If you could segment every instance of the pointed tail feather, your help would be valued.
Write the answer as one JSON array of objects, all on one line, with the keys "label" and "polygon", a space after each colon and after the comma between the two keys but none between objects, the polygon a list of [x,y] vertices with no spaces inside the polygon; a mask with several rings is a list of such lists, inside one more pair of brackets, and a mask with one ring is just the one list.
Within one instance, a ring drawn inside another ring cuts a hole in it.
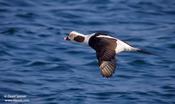
[{"label": "pointed tail feather", "polygon": [[118,53],[123,51],[136,52],[137,52],[150,55],[156,55],[154,53],[144,50],[145,49],[136,48],[126,42],[122,41],[118,39],[117,42],[117,48],[116,52]]},{"label": "pointed tail feather", "polygon": [[150,55],[154,55],[154,53],[148,51],[143,49],[138,48],[134,48],[133,51],[141,53]]}]

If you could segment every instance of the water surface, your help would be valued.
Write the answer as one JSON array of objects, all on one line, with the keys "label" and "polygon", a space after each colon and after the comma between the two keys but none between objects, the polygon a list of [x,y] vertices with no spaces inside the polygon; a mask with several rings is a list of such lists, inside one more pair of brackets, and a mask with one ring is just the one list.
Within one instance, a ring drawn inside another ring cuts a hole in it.
[{"label": "water surface", "polygon": [[[8,103],[4,101],[4,95],[26,95],[29,102],[24,103],[37,104],[117,104],[127,104],[131,103],[138,104],[175,104],[175,54],[175,1],[171,0],[146,0],[148,1],[139,0],[66,0],[0,0],[0,84],[0,104]],[[113,77],[108,79],[102,77],[98,68],[95,53],[91,48],[85,46],[64,41],[63,38],[66,34],[73,30],[88,34],[97,31],[104,31],[112,35],[128,42],[135,46],[154,52],[157,55],[153,56],[133,53],[123,53],[117,56],[118,60],[117,65],[117,70]]]}]

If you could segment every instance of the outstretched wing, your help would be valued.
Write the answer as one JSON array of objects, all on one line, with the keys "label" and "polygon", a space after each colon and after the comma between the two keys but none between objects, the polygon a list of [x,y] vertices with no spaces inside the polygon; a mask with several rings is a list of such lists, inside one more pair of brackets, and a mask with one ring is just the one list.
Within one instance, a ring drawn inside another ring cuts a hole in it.
[{"label": "outstretched wing", "polygon": [[99,66],[102,76],[107,77],[111,77],[115,71],[116,67],[116,66],[115,51],[113,50],[103,48],[102,50],[98,51],[96,51],[96,53],[98,61]]},{"label": "outstretched wing", "polygon": [[98,60],[98,64],[102,75],[105,77],[111,77],[112,75],[115,71],[116,65],[116,61],[115,56],[116,54],[115,49],[117,46],[116,40],[117,42],[117,40],[109,36],[101,34],[102,33],[96,33],[95,35],[90,38],[89,42],[89,46],[91,46],[95,51],[96,49],[96,55]]}]

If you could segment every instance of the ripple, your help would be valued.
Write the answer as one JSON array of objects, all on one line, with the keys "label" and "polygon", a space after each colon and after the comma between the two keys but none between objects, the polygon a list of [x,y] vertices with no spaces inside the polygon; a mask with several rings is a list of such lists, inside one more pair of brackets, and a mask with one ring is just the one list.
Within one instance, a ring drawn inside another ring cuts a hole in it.
[{"label": "ripple", "polygon": [[172,86],[174,85],[165,85],[161,87],[167,91],[167,92],[172,93],[175,91],[175,87]]},{"label": "ripple", "polygon": [[14,27],[8,27],[10,28],[5,28],[7,29],[0,33],[3,34],[12,35],[18,32],[18,28]]},{"label": "ripple", "polygon": [[131,65],[137,65],[135,66],[140,65],[151,65],[153,64],[146,62],[148,61],[142,60],[135,60],[129,63]]},{"label": "ripple", "polygon": [[[2,13],[11,12],[7,9],[0,8],[0,13]],[[0,3],[0,5],[1,5],[1,4]]]},{"label": "ripple", "polygon": [[45,71],[54,72],[52,71],[57,72],[73,72],[71,68],[70,70],[70,67],[73,68],[73,66],[64,64],[57,64],[53,66],[50,65],[50,67],[45,69],[42,69],[42,71]]},{"label": "ripple", "polygon": [[130,79],[137,78],[136,76],[132,75],[118,75],[119,79],[120,78]]},{"label": "ripple", "polygon": [[0,4],[2,6],[10,6],[9,3],[7,3],[3,1],[1,1]]},{"label": "ripple", "polygon": [[37,17],[37,15],[33,13],[22,13],[24,14],[20,13],[22,14],[16,14],[15,16],[25,19],[30,19],[30,20],[36,17]]},{"label": "ripple", "polygon": [[175,49],[175,44],[170,44],[166,46],[168,46],[168,48]]},{"label": "ripple", "polygon": [[4,50],[0,50],[0,55],[3,56],[5,55],[12,56],[12,54]]},{"label": "ripple", "polygon": [[87,66],[97,66],[97,61],[93,60],[95,61],[92,61],[83,65]]},{"label": "ripple", "polygon": [[87,94],[93,98],[101,100],[105,100],[110,99],[110,97],[114,96],[118,96],[118,97],[122,95],[123,94],[128,94],[124,92],[112,92],[104,91],[106,92],[101,92],[87,93]]},{"label": "ripple", "polygon": [[69,54],[78,55],[85,54],[85,52],[83,51],[72,50],[69,50],[65,52]]},{"label": "ripple", "polygon": [[33,61],[27,64],[27,66],[39,66],[49,64],[48,62],[40,60],[37,60]]},{"label": "ripple", "polygon": [[25,95],[29,95],[29,94],[21,89],[22,90],[20,90],[16,88],[16,89],[8,87],[3,88],[2,86],[0,89],[2,90],[3,94],[18,94]]},{"label": "ripple", "polygon": [[17,80],[16,78],[14,79],[7,79],[9,80],[6,79],[0,80],[6,83],[11,83],[20,84],[24,84],[24,82],[20,80]]},{"label": "ripple", "polygon": [[71,88],[64,90],[67,92],[71,91],[69,92],[77,92],[86,91],[84,89],[80,88]]}]

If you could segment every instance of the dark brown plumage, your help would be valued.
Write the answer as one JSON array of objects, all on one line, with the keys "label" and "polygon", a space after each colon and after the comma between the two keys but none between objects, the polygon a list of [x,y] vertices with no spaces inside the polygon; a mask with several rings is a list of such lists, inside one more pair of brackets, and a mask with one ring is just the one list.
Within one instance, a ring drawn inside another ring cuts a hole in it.
[{"label": "dark brown plumage", "polygon": [[77,36],[73,39],[78,42],[82,42],[86,39],[82,36]]},{"label": "dark brown plumage", "polygon": [[96,34],[90,38],[89,45],[90,46],[96,51],[96,56],[98,60],[99,67],[101,71],[101,74],[105,77],[111,77],[114,72],[115,72],[116,64],[115,53],[116,55],[115,51],[116,45],[117,47],[116,40],[111,38],[112,39],[107,38],[109,39],[102,37],[96,37],[100,34]]}]

